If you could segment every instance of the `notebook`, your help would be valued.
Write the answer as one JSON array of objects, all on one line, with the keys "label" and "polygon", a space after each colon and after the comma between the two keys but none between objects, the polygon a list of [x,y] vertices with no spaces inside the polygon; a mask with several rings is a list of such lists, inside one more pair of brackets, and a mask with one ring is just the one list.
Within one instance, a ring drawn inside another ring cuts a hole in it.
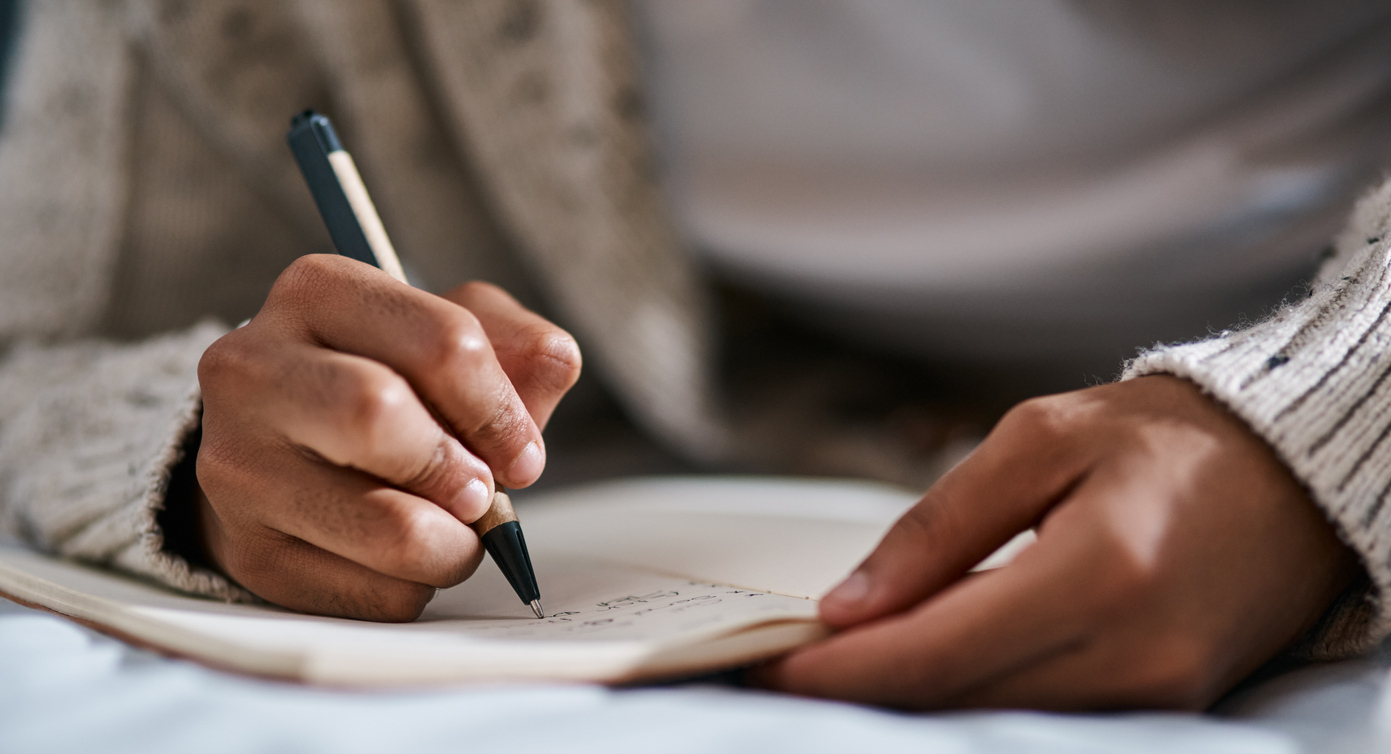
[{"label": "notebook", "polygon": [[[610,683],[663,679],[720,670],[771,657],[827,635],[816,619],[816,601],[868,554],[890,524],[917,498],[914,494],[876,484],[841,481],[703,477],[634,479],[515,497],[548,616],[536,620],[488,558],[465,584],[440,591],[417,622],[384,624],[298,614],[271,606],[230,604],[179,594],[157,585],[12,546],[0,546],[0,595],[62,614],[128,641],[223,669],[308,683],[354,687],[401,687],[480,681],[592,681]],[[1028,539],[1014,540],[981,565],[987,567],[1006,562]]]}]

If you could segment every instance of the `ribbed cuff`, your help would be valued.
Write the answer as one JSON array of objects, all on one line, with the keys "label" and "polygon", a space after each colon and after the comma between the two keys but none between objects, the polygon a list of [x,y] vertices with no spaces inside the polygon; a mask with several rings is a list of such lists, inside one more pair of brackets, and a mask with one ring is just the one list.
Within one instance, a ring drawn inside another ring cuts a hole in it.
[{"label": "ribbed cuff", "polygon": [[1253,431],[1266,440],[1307,489],[1346,543],[1359,554],[1370,581],[1370,589],[1344,595],[1325,617],[1305,653],[1316,657],[1342,657],[1364,652],[1391,631],[1391,462],[1391,276],[1387,273],[1391,242],[1387,232],[1391,206],[1391,183],[1362,199],[1329,264],[1304,302],[1284,307],[1269,319],[1246,330],[1222,333],[1206,341],[1158,348],[1141,355],[1128,366],[1122,380],[1161,372],[1189,379],[1245,421]]}]

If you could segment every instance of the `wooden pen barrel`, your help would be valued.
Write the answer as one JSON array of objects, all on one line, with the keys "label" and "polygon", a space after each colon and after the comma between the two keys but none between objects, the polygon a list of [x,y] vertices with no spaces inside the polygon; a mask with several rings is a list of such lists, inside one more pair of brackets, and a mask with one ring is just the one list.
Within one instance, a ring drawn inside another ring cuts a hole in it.
[{"label": "wooden pen barrel", "polygon": [[499,525],[518,520],[508,495],[499,488],[495,493],[488,511],[470,526],[480,537]]}]

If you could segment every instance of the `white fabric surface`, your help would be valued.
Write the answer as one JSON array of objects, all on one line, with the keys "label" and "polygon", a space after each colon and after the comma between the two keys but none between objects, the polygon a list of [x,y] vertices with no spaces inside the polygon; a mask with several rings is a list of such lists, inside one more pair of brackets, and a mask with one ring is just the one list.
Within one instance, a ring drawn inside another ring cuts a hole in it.
[{"label": "white fabric surface", "polygon": [[[802,699],[705,682],[625,689],[581,685],[479,686],[416,692],[335,691],[232,675],[137,649],[56,616],[0,599],[0,752],[297,752],[352,753],[477,751],[500,752],[823,752],[1118,752],[1122,754],[1356,752],[1391,748],[1391,697],[1386,694],[1391,646],[1366,659],[1303,667],[1234,692],[1211,714],[1144,713],[1089,715],[993,712],[912,715],[839,703]],[[540,493],[519,501],[519,507],[548,498],[578,506],[630,496],[673,507],[733,505],[744,511],[797,511],[820,517],[889,521],[913,499],[912,493],[864,483],[737,478],[654,478],[621,481]]]},{"label": "white fabric surface", "polygon": [[1239,753],[1352,752],[1383,750],[1391,738],[1376,739],[1377,704],[1383,705],[1388,656],[1310,667],[1279,676],[1224,703],[1220,714],[1168,714],[1066,715],[1008,712],[908,715],[842,704],[800,699],[706,684],[615,690],[589,686],[478,687],[430,692],[359,693],[308,688],[229,675],[133,648],[52,615],[0,600],[0,752],[318,752],[351,753],[488,751],[531,752],[810,752],[827,751],[1002,752]]}]

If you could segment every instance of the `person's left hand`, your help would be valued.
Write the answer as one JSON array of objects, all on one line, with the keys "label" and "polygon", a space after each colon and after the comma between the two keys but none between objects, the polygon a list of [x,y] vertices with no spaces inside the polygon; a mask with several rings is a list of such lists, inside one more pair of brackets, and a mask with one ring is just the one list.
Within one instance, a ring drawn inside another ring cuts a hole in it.
[{"label": "person's left hand", "polygon": [[[893,528],[857,571],[821,602],[821,619],[843,632],[765,667],[755,679],[774,689],[907,708],[975,706],[1086,709],[1138,707],[1202,709],[1309,629],[1356,573],[1359,564],[1303,489],[1262,440],[1188,381],[1158,375],[1026,402],[1009,413],[975,452],[940,480]],[[1039,540],[1003,569],[963,577],[969,568],[1016,533],[1037,524]]]}]

